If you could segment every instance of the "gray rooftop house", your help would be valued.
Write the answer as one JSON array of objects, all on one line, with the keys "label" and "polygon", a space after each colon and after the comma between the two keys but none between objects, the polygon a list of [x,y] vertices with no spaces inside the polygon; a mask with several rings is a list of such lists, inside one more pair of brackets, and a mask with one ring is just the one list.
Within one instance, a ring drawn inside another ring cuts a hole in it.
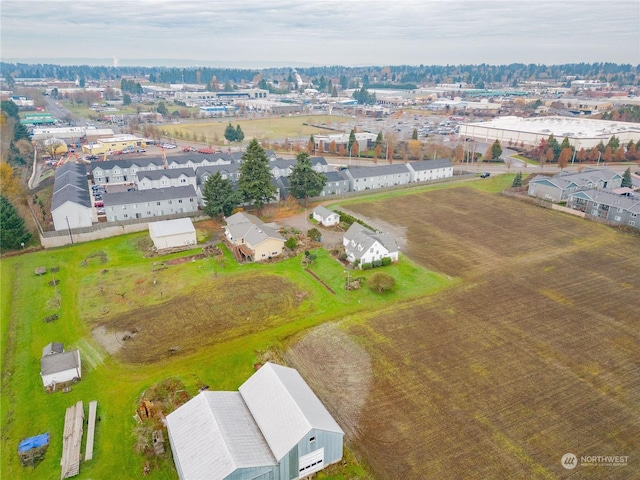
[{"label": "gray rooftop house", "polygon": [[196,189],[196,175],[194,169],[190,167],[174,168],[140,172],[137,173],[137,184],[139,190],[143,190],[163,188],[183,186],[191,185]]},{"label": "gray rooftop house", "polygon": [[55,231],[92,226],[92,206],[87,177],[86,166],[74,163],[67,163],[56,169],[56,176],[54,181],[51,211]]},{"label": "gray rooftop house", "polygon": [[622,175],[607,169],[586,169],[581,172],[576,173],[562,172],[552,177],[548,177],[539,175],[529,182],[528,195],[554,202],[562,202],[567,200],[569,194],[577,191],[593,189],[615,189],[621,187]]},{"label": "gray rooftop house", "polygon": [[116,193],[104,193],[103,198],[107,218],[109,222],[169,215],[174,214],[196,212],[198,208],[196,192],[192,185],[184,186]]},{"label": "gray rooftop house", "polygon": [[426,160],[410,162],[407,165],[411,173],[411,182],[420,182],[453,177],[453,166],[449,159],[441,158],[440,159]]},{"label": "gray rooftop house", "polygon": [[391,234],[383,232],[376,232],[356,222],[355,221],[343,236],[343,244],[348,261],[352,263],[357,264],[362,268],[362,264],[369,263],[385,258],[389,258],[393,261],[397,261],[399,256],[399,248],[395,240]]},{"label": "gray rooftop house", "polygon": [[567,207],[586,213],[586,217],[612,224],[629,226],[640,230],[640,196],[633,195],[629,196],[623,195],[618,195],[610,191],[592,189],[569,193],[567,201]]},{"label": "gray rooftop house", "polygon": [[343,431],[308,385],[296,370],[268,362],[239,387],[239,392],[203,392],[167,416],[168,433],[176,469],[181,480],[237,480],[293,480],[305,477],[341,460],[343,447]]},{"label": "gray rooftop house", "polygon": [[411,172],[405,163],[401,164],[396,164],[368,167],[358,167],[350,168],[344,171],[350,180],[350,186],[352,191],[361,191],[411,183]]},{"label": "gray rooftop house", "polygon": [[225,235],[225,239],[238,261],[257,261],[268,260],[281,254],[284,247],[285,240],[278,231],[279,227],[274,223],[264,223],[256,216],[243,212],[238,212],[226,218]]}]

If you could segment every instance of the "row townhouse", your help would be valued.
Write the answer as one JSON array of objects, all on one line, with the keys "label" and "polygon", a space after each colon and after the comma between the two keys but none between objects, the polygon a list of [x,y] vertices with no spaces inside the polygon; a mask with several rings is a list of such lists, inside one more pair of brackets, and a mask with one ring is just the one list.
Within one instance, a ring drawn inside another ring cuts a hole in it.
[{"label": "row townhouse", "polygon": [[605,190],[591,189],[570,193],[567,199],[567,207],[583,212],[590,218],[597,220],[604,221],[611,224],[624,225],[640,229],[640,196],[632,194],[626,195],[619,195],[611,191]]},{"label": "row townhouse", "polygon": [[232,158],[226,154],[216,154],[211,156],[181,156],[172,158],[165,163],[163,159],[158,157],[152,158],[146,158],[131,160],[114,160],[92,163],[91,167],[94,183],[100,185],[105,185],[111,183],[136,183],[138,179],[137,176],[138,172],[143,172],[167,169],[172,169],[189,168],[193,170],[200,166],[233,164]]},{"label": "row townhouse", "polygon": [[[91,167],[94,183],[100,185],[111,183],[137,183],[137,172],[142,172],[166,169],[173,169],[190,168],[195,171],[198,167],[207,166],[239,164],[242,158],[242,152],[225,153],[219,152],[210,155],[194,154],[171,156],[165,160],[160,157],[156,157],[127,160],[112,160],[92,163]],[[276,161],[277,157],[273,151],[269,150],[264,152],[271,163]],[[326,165],[324,158],[319,157]],[[278,169],[274,166],[272,170]]]},{"label": "row townhouse", "polygon": [[579,191],[593,189],[615,189],[621,187],[622,176],[614,171],[606,169],[595,169],[589,168],[577,173],[562,172],[554,176],[550,177],[539,175],[529,182],[528,195],[531,196],[554,202],[560,202],[567,201],[569,194]]},{"label": "row townhouse", "polygon": [[145,190],[192,185],[195,190],[197,188],[196,173],[193,168],[188,167],[184,168],[174,168],[150,171],[138,172],[137,175],[138,179],[137,184],[139,190]]},{"label": "row townhouse", "polygon": [[344,170],[350,181],[350,187],[352,191],[360,191],[394,186],[399,185],[445,178],[449,178],[453,176],[453,167],[449,159],[435,159],[399,164],[383,165],[372,167],[358,167]]},{"label": "row townhouse", "polygon": [[197,196],[193,185],[166,188],[112,193],[105,193],[103,199],[108,223],[112,222],[176,214],[196,212],[198,208]]}]

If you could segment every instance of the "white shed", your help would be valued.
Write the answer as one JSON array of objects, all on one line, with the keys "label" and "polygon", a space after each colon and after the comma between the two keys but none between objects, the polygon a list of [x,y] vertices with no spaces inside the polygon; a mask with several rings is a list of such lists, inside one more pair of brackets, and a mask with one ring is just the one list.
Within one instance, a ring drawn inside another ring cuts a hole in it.
[{"label": "white shed", "polygon": [[340,222],[340,215],[337,213],[330,210],[323,206],[319,205],[313,209],[313,219],[317,221],[326,227],[331,226],[338,225]]},{"label": "white shed", "polygon": [[154,245],[157,250],[194,246],[197,244],[196,231],[194,226],[190,218],[181,218],[179,219],[161,221],[149,223],[149,233]]},{"label": "white shed", "polygon": [[44,356],[41,359],[41,375],[44,387],[55,387],[56,384],[68,382],[81,378],[81,362],[79,350],[66,351],[59,353],[55,353],[55,349],[47,349],[48,345],[43,352]]}]

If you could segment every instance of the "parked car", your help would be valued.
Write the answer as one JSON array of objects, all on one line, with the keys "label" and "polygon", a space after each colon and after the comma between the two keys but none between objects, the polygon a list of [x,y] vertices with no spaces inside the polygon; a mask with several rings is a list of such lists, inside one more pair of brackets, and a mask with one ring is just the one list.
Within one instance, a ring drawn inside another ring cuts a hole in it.
[{"label": "parked car", "polygon": [[99,201],[103,199],[101,194],[99,193],[94,193],[94,199],[97,201]]},{"label": "parked car", "polygon": [[103,208],[98,208],[97,211],[97,215],[101,216],[106,215],[106,210]]},{"label": "parked car", "polygon": [[482,178],[486,178],[490,176],[490,172],[484,172],[479,176]]},{"label": "parked car", "polygon": [[104,207],[104,203],[101,201],[96,201],[94,205],[96,205],[94,206],[98,208],[102,208]]}]

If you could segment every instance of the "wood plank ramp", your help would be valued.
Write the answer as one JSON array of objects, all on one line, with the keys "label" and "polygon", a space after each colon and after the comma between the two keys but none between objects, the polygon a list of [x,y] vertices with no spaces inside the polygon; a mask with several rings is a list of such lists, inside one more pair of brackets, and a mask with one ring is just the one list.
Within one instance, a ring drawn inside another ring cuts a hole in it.
[{"label": "wood plank ramp", "polygon": [[83,432],[84,412],[83,401],[78,401],[74,406],[67,408],[66,412],[63,439],[63,447],[61,463],[62,470],[61,475],[61,480],[67,478],[74,476],[79,474],[81,456],[81,452],[80,454]]},{"label": "wood plank ramp", "polygon": [[85,461],[92,460],[93,456],[94,441],[95,427],[97,407],[97,401],[91,401],[89,404],[89,414],[87,428],[87,437],[85,455]]}]

